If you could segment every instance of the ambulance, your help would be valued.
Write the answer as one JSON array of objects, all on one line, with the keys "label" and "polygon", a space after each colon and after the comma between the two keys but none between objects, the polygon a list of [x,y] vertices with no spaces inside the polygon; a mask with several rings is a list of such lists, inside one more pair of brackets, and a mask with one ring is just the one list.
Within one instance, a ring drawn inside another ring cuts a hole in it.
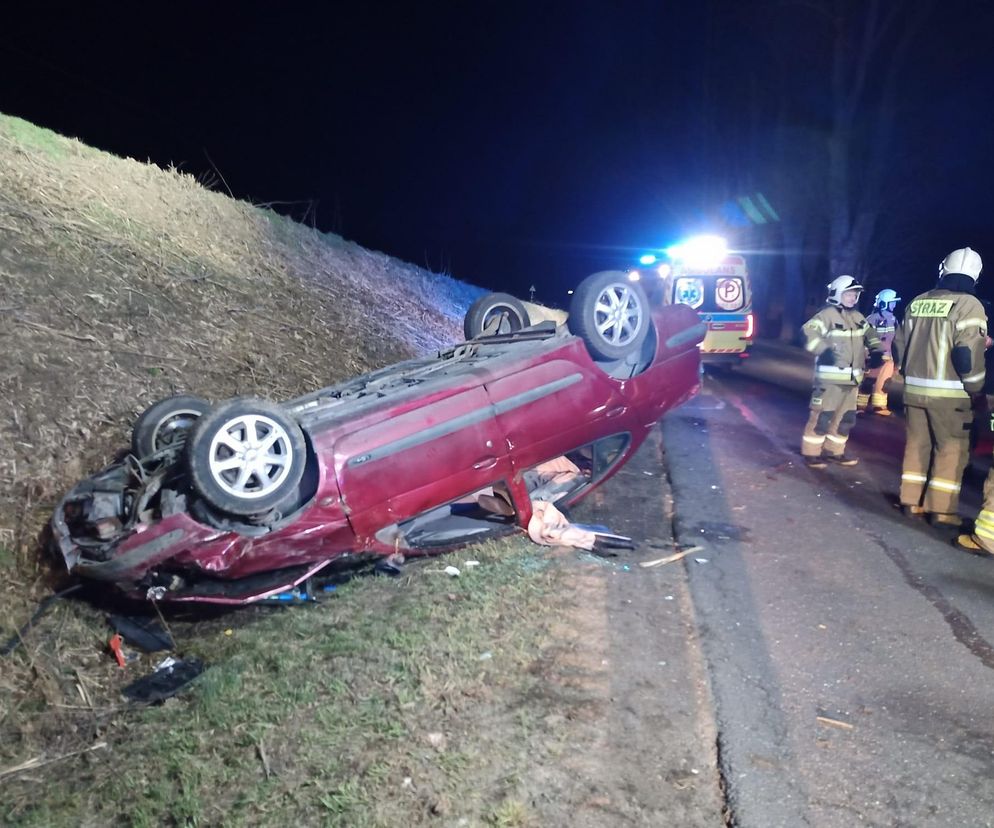
[{"label": "ambulance", "polygon": [[723,252],[719,259],[690,255],[681,255],[681,249],[677,248],[670,253],[669,262],[661,264],[657,270],[661,280],[662,301],[667,304],[684,303],[694,308],[707,327],[707,333],[700,347],[701,359],[703,364],[739,364],[747,357],[755,332],[755,320],[751,305],[752,295],[750,280],[745,259],[740,255]]}]

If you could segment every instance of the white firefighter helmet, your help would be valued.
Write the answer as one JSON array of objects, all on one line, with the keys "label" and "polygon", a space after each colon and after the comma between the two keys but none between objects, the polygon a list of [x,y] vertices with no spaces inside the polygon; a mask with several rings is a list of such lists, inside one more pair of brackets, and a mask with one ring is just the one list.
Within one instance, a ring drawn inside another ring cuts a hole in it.
[{"label": "white firefighter helmet", "polygon": [[843,293],[849,290],[856,290],[860,292],[863,290],[863,286],[859,284],[855,278],[850,275],[843,275],[838,277],[828,284],[828,293],[827,300],[829,304],[836,305],[841,305],[841,297]]},{"label": "white firefighter helmet", "polygon": [[951,251],[940,264],[939,271],[940,278],[948,274],[963,274],[969,276],[976,282],[982,270],[982,260],[979,254],[968,247]]},{"label": "white firefighter helmet", "polygon": [[882,309],[891,303],[895,303],[901,301],[901,299],[893,289],[885,288],[878,293],[875,298],[875,307]]}]

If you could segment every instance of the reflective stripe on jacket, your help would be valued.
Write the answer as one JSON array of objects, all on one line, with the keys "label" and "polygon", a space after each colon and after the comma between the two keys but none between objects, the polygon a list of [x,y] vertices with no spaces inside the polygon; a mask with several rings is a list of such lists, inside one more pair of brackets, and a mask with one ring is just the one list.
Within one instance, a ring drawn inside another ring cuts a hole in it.
[{"label": "reflective stripe on jacket", "polygon": [[985,378],[984,354],[987,331],[987,317],[982,303],[972,294],[939,288],[920,295],[909,304],[904,320],[895,337],[894,350],[896,362],[904,377],[904,401],[924,406],[929,400],[967,398],[983,389]]},{"label": "reflective stripe on jacket", "polygon": [[865,366],[866,347],[873,351],[881,351],[881,342],[876,332],[863,315],[856,309],[842,309],[828,304],[801,327],[806,340],[805,349],[817,357],[830,349],[834,352],[834,365],[815,364],[815,382],[849,385],[858,385],[862,379]]}]

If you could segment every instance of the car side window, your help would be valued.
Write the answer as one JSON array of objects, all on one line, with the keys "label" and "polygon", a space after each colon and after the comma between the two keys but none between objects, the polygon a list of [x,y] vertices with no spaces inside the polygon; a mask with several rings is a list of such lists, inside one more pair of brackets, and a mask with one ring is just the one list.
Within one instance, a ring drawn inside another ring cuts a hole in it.
[{"label": "car side window", "polygon": [[622,456],[630,441],[630,435],[622,433],[609,436],[552,458],[524,472],[523,477],[531,500],[542,500],[555,503],[575,497],[584,488],[604,475]]},{"label": "car side window", "polygon": [[517,511],[509,485],[503,480],[498,480],[489,485],[481,488],[451,502],[435,507],[407,520],[380,530],[376,536],[379,542],[404,548],[443,548],[463,543],[501,536],[515,530]]},{"label": "car side window", "polygon": [[630,436],[626,433],[606,437],[594,444],[595,448],[595,477],[599,477],[604,473],[618,460],[630,441]]}]

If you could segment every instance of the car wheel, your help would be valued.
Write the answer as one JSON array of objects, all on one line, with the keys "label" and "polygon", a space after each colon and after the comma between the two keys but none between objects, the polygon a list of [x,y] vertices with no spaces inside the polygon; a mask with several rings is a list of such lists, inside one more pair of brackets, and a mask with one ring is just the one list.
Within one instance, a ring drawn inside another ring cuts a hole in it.
[{"label": "car wheel", "polygon": [[589,276],[580,283],[573,295],[567,325],[571,333],[583,339],[590,353],[595,359],[612,360],[623,358],[640,346],[648,334],[650,325],[649,304],[645,292],[638,283],[630,281],[626,274],[620,271],[603,271]]},{"label": "car wheel", "polygon": [[300,426],[286,411],[276,404],[256,398],[245,397],[233,399],[219,405],[199,420],[189,436],[186,448],[187,469],[194,489],[213,507],[231,514],[244,516],[262,514],[276,507],[292,493],[300,482],[306,463],[306,445]]},{"label": "car wheel", "polygon": [[198,419],[210,410],[210,403],[200,398],[186,395],[177,395],[158,401],[144,411],[137,420],[132,430],[132,453],[138,458],[144,458],[175,444],[186,437],[189,430]]},{"label": "car wheel", "polygon": [[491,293],[477,299],[470,307],[464,319],[464,333],[467,340],[473,339],[483,335],[507,334],[531,326],[528,313],[522,302],[509,294],[501,293]]}]

